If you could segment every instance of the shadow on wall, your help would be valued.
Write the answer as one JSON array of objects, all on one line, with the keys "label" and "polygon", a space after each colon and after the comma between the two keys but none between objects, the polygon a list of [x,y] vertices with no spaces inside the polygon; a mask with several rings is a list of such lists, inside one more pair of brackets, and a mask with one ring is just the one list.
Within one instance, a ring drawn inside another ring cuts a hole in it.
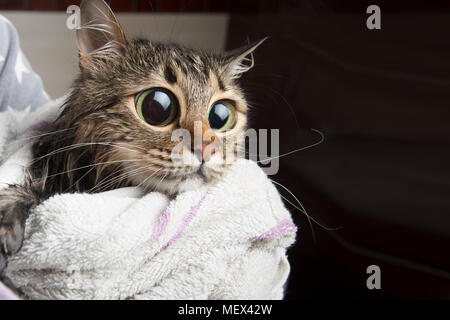
[{"label": "shadow on wall", "polygon": [[[324,133],[326,139],[320,146],[280,158],[280,173],[273,179],[289,188],[303,203],[310,214],[324,225],[339,230],[326,230],[314,224],[316,242],[312,238],[308,222],[303,214],[291,207],[295,222],[300,226],[298,242],[290,251],[292,270],[287,298],[355,297],[450,298],[450,257],[447,253],[450,240],[450,203],[449,198],[450,164],[450,93],[450,47],[448,39],[450,7],[421,9],[427,6],[424,2],[415,6],[382,6],[382,30],[368,30],[366,26],[366,8],[358,2],[346,6],[330,1],[304,0],[298,9],[291,2],[285,2],[285,7],[274,13],[231,15],[227,48],[231,49],[243,42],[248,35],[250,39],[270,37],[255,53],[255,68],[243,76],[243,83],[254,108],[250,116],[253,128],[280,128],[280,154],[316,143],[319,137],[309,128],[318,129]],[[368,290],[366,268],[374,264],[379,265],[382,273],[382,290]],[[292,197],[280,188],[280,192],[293,201]]]}]

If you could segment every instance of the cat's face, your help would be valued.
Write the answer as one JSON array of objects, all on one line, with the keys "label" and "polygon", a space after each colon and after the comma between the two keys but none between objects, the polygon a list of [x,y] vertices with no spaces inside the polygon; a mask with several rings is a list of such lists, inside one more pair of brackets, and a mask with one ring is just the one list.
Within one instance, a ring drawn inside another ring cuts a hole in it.
[{"label": "cat's face", "polygon": [[213,55],[170,44],[159,44],[144,40],[128,40],[114,16],[104,1],[83,1],[81,8],[83,28],[78,31],[81,73],[75,84],[71,95],[70,110],[65,110],[63,120],[68,125],[77,125],[77,143],[89,143],[104,144],[104,148],[96,148],[98,155],[95,161],[104,162],[106,166],[98,166],[99,175],[103,167],[112,165],[123,172],[123,178],[140,187],[172,193],[214,181],[223,175],[232,162],[243,142],[242,136],[246,128],[247,118],[247,104],[244,96],[236,81],[240,74],[252,67],[245,64],[247,57],[260,43],[248,46],[227,55]]}]

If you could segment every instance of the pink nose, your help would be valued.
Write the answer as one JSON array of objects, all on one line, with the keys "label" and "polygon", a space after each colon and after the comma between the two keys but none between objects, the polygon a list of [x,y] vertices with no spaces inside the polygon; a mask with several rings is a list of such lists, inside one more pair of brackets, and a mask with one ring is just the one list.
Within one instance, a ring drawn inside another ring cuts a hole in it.
[{"label": "pink nose", "polygon": [[209,161],[212,155],[216,152],[216,148],[214,144],[212,142],[211,144],[203,143],[200,151],[200,146],[194,148],[194,154],[198,157],[200,161]]},{"label": "pink nose", "polygon": [[202,147],[202,159],[205,161],[209,161],[212,155],[215,153],[216,149],[214,144],[212,143],[210,144],[203,144]]}]

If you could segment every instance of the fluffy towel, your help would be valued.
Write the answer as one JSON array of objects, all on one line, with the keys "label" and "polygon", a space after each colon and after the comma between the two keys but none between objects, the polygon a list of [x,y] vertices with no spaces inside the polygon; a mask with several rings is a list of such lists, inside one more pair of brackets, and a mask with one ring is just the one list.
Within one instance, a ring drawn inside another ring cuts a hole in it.
[{"label": "fluffy towel", "polygon": [[[295,240],[296,228],[277,191],[265,174],[253,161],[239,160],[218,184],[182,193],[172,200],[158,192],[143,194],[137,188],[125,188],[97,194],[63,194],[54,196],[35,208],[27,221],[24,244],[20,252],[10,260],[6,274],[30,299],[281,299],[290,268],[286,256],[286,250]],[[51,120],[57,113],[53,104],[27,116],[10,111],[0,114],[0,188],[6,183],[21,181],[23,167],[30,158],[30,143],[24,143],[23,134],[42,120]],[[20,143],[10,144],[12,139],[22,139]],[[0,297],[3,290],[0,284]]]}]

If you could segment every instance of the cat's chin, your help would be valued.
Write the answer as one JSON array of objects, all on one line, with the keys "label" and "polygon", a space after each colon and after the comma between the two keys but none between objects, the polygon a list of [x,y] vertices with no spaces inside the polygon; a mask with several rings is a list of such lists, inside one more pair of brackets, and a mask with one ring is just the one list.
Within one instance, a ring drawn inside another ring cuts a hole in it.
[{"label": "cat's chin", "polygon": [[164,186],[159,186],[156,191],[159,191],[167,194],[170,196],[175,196],[180,193],[184,192],[198,189],[205,185],[216,183],[217,179],[213,178],[203,172],[203,169],[196,172],[181,178],[177,178],[166,180],[165,179]]},{"label": "cat's chin", "polygon": [[133,184],[142,187],[146,192],[150,192],[154,191],[163,193],[171,197],[173,197],[180,193],[201,188],[202,186],[215,184],[225,173],[227,168],[219,165],[214,159],[210,159],[213,161],[209,161],[203,165],[199,165],[197,169],[192,172],[178,176],[162,176],[165,178],[157,177],[151,177],[147,178],[144,176],[134,178]]},{"label": "cat's chin", "polygon": [[138,185],[144,189],[149,192],[154,191],[163,193],[171,197],[173,197],[180,193],[192,190],[198,189],[206,184],[211,183],[199,172],[182,177],[164,178],[162,182],[160,178],[151,179],[147,181],[145,186],[136,181],[135,180],[135,185]]}]

